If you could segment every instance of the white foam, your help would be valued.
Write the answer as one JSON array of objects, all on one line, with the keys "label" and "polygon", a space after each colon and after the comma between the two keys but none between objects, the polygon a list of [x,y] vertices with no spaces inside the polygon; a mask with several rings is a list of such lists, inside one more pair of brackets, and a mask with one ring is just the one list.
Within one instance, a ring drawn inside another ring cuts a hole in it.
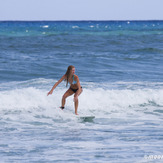
[{"label": "white foam", "polygon": [[17,89],[9,91],[5,91],[0,93],[0,97],[1,99],[0,104],[0,108],[3,109],[27,109],[34,108],[45,107],[47,106],[46,95],[47,94],[44,94],[42,90],[37,89],[30,87],[29,88]]},{"label": "white foam", "polygon": [[[124,117],[131,116],[136,118],[138,117],[145,118],[149,118],[149,116],[156,116],[153,113],[154,110],[163,108],[163,89],[154,89],[150,88],[140,89],[130,90],[132,89],[112,89],[108,88],[104,89],[103,88],[99,88],[91,84],[92,88],[88,83],[82,83],[83,89],[83,93],[79,97],[79,114],[94,115],[98,118],[103,117]],[[69,117],[74,114],[74,107],[73,96],[67,97],[65,109],[62,113],[62,110],[58,109],[61,105],[62,96],[68,88],[65,88],[64,84],[59,85],[54,91],[52,95],[47,96],[48,91],[49,91],[55,82],[53,80],[39,79],[37,80],[32,80],[24,82],[16,82],[8,83],[6,87],[8,89],[4,90],[4,89],[0,91],[0,112],[6,111],[15,112],[19,111],[24,113],[28,112],[32,112],[33,115],[37,114],[43,115],[49,117],[61,117],[65,119]],[[151,114],[147,117],[146,117],[145,111]],[[1,84],[0,86],[4,86],[6,84]]]}]

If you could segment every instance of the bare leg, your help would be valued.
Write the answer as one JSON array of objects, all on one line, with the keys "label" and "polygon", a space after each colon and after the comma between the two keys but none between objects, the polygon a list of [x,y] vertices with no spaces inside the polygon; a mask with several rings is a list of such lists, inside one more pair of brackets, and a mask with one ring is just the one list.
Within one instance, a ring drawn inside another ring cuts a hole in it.
[{"label": "bare leg", "polygon": [[77,111],[78,107],[78,99],[74,102],[75,108],[75,114],[78,115]]},{"label": "bare leg", "polygon": [[77,111],[78,107],[78,102],[79,104],[78,100],[78,96],[82,93],[83,90],[81,88],[81,90],[78,95],[78,91],[75,93],[74,98],[74,102],[75,110],[75,114],[78,115]]},{"label": "bare leg", "polygon": [[68,89],[65,93],[62,98],[62,100],[61,104],[63,108],[65,105],[66,99],[67,97],[72,95],[73,94],[75,93],[70,89]]}]

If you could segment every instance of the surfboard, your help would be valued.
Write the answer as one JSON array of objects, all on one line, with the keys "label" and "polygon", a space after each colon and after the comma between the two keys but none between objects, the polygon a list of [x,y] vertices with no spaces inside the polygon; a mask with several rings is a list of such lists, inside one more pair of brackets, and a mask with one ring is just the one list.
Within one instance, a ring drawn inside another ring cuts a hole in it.
[{"label": "surfboard", "polygon": [[78,118],[85,121],[92,121],[95,117],[96,116],[88,115],[77,115]]}]

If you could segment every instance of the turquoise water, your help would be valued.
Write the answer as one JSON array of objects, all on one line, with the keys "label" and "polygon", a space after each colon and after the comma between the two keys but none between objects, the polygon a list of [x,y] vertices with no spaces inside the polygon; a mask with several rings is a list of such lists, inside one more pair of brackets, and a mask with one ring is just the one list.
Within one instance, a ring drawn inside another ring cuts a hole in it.
[{"label": "turquoise water", "polygon": [[[0,155],[2,162],[93,162],[161,162],[163,159],[148,159],[147,156],[156,155],[163,155],[162,139],[163,135],[163,69],[163,21],[101,21],[63,22],[0,22],[0,127],[1,131],[0,150]],[[53,95],[47,97],[47,93],[66,71],[68,65],[74,65],[76,69],[76,73],[79,77],[84,92],[79,96],[79,114],[90,115],[95,115],[94,121],[84,121],[75,117],[74,110],[73,97],[69,97],[66,102],[66,106],[64,111],[58,109],[60,105],[62,96],[67,89],[65,82],[61,83],[55,90]]]}]

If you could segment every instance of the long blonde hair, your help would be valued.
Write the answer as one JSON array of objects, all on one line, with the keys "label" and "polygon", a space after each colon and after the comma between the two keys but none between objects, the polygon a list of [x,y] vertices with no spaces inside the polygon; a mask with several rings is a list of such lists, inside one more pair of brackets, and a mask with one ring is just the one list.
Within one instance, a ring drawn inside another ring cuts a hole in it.
[{"label": "long blonde hair", "polygon": [[70,67],[69,65],[65,74],[66,76],[66,80],[65,78],[66,82],[66,88],[68,84],[68,80],[70,79],[71,70],[76,67],[72,66],[74,65],[70,65]]}]

